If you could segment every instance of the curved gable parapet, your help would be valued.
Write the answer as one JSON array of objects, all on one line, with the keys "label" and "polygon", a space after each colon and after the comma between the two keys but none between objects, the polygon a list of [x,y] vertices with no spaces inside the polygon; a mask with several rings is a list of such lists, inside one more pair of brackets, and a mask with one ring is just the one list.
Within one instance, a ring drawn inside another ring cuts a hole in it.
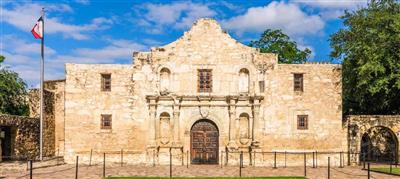
[{"label": "curved gable parapet", "polygon": [[215,64],[223,65],[223,64],[231,66],[244,64],[255,67],[259,71],[265,71],[269,69],[274,69],[277,63],[277,55],[272,53],[260,53],[259,49],[247,46],[234,39],[225,31],[222,28],[215,19],[202,18],[194,22],[189,31],[184,32],[184,35],[175,41],[163,46],[151,48],[150,52],[136,52],[133,54],[135,62],[134,63],[136,68],[140,68],[142,65],[149,64],[155,67],[168,63],[190,65],[188,64],[217,65]]},{"label": "curved gable parapet", "polygon": [[157,49],[163,48],[166,49],[171,48],[178,47],[182,45],[186,47],[186,45],[190,45],[190,44],[207,46],[207,45],[211,47],[217,41],[223,41],[230,44],[226,44],[232,47],[241,48],[254,52],[258,52],[258,49],[250,47],[239,42],[235,39],[230,36],[220,25],[216,20],[208,18],[202,18],[195,21],[190,29],[183,34],[180,38],[173,42],[163,46]]}]

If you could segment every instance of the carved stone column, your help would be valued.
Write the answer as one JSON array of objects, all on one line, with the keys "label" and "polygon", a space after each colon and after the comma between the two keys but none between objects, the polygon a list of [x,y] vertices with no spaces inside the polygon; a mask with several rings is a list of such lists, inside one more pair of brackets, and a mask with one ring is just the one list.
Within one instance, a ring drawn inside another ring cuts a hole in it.
[{"label": "carved stone column", "polygon": [[237,148],[236,139],[236,104],[236,100],[232,98],[230,99],[229,100],[229,141],[228,146],[231,148]]},{"label": "carved stone column", "polygon": [[260,100],[258,99],[254,99],[253,106],[253,113],[252,136],[252,146],[257,147],[259,146],[259,139],[258,135],[260,132],[259,120],[260,112]]},{"label": "carved stone column", "polygon": [[180,109],[179,102],[174,101],[173,112],[173,119],[174,127],[172,133],[173,131],[173,140],[175,145],[180,145],[180,120],[179,122]]},{"label": "carved stone column", "polygon": [[157,103],[155,98],[151,98],[149,104],[149,146],[147,147],[156,147],[156,132],[157,134],[156,127],[156,109]]}]

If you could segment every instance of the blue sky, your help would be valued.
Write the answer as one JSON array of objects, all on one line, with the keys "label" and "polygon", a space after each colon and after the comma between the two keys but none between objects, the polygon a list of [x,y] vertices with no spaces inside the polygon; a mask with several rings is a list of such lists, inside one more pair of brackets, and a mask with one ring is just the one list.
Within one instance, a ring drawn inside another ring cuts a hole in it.
[{"label": "blue sky", "polygon": [[38,18],[42,7],[46,8],[45,29],[45,79],[64,79],[64,63],[111,63],[128,64],[132,63],[132,52],[137,51],[148,51],[151,47],[168,44],[181,36],[183,32],[188,30],[195,19],[203,17],[215,18],[231,36],[246,45],[252,40],[257,40],[262,32],[267,28],[276,29],[281,29],[299,44],[299,48],[310,48],[313,52],[309,59],[311,61],[329,60],[329,36],[343,27],[342,22],[338,17],[346,10],[353,10],[366,5],[366,0],[327,0],[269,1],[247,0],[215,1],[155,1],[99,0],[93,1],[87,0],[65,1],[14,1],[2,0],[0,6],[1,23],[0,36],[0,45],[1,55],[6,57],[5,65],[17,72],[27,83],[29,87],[37,87],[39,82],[40,40],[34,39],[30,31]]}]

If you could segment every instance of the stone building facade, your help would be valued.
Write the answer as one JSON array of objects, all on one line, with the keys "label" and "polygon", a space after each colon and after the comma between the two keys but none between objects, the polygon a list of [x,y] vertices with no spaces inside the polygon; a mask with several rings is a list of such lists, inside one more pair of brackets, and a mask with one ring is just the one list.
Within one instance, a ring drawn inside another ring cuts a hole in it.
[{"label": "stone building facade", "polygon": [[[232,38],[213,19],[200,19],[193,24],[192,28],[177,40],[164,46],[152,48],[149,52],[133,52],[133,65],[109,64],[66,64],[66,79],[52,86],[56,99],[55,125],[56,147],[64,156],[66,162],[72,163],[78,154],[82,160],[96,160],[102,158],[102,154],[106,153],[109,160],[119,161],[120,153],[124,153],[126,162],[131,163],[158,164],[167,164],[170,153],[174,156],[174,164],[185,163],[188,156],[190,163],[219,163],[223,160],[229,164],[237,162],[237,152],[252,153],[244,156],[246,160],[256,162],[260,165],[270,165],[262,160],[265,156],[260,152],[290,152],[295,153],[320,151],[331,152],[347,151],[347,127],[342,121],[341,65],[315,63],[307,64],[278,64],[276,54],[266,54],[238,42]],[[298,163],[302,164],[303,158],[297,157]]]}]

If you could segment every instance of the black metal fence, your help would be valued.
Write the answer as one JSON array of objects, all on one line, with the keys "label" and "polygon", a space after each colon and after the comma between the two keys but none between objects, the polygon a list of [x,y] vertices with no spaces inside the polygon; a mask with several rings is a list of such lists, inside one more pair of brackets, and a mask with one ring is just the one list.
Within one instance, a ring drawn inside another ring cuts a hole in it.
[{"label": "black metal fence", "polygon": [[[261,152],[254,151],[250,152],[232,151],[221,151],[221,162],[224,165],[240,165],[240,159],[242,158],[243,165],[254,166],[263,166],[267,167],[269,166],[275,168],[281,167],[296,166],[302,166],[304,162],[308,166],[315,168],[319,166],[328,166],[328,156],[331,160],[331,166],[343,167],[346,165],[350,165],[349,154],[348,152],[321,152],[317,151],[303,152],[283,151]],[[244,155],[241,157],[240,155]]]},{"label": "black metal fence", "polygon": [[[251,151],[253,152],[233,151],[220,151],[219,161],[218,167],[223,168],[229,166],[237,166],[237,176],[242,176],[243,174],[242,169],[249,167],[260,167],[283,168],[293,166],[302,167],[304,170],[302,174],[307,177],[307,169],[317,168],[323,166],[327,168],[327,178],[329,179],[331,174],[331,167],[343,168],[350,164],[349,160],[349,156],[353,155],[358,156],[363,155],[358,153],[340,152],[320,152],[316,151],[308,152],[295,152],[283,151],[263,152]],[[75,156],[75,166],[70,168],[75,170],[75,178],[79,178],[79,171],[80,167],[90,167],[92,166],[101,167],[101,173],[103,177],[107,177],[107,168],[112,166],[115,167],[122,167],[131,164],[125,160],[133,157],[131,156],[138,154],[131,151],[126,151],[122,150],[107,153],[105,152],[95,152],[92,150],[86,153]],[[170,177],[174,176],[174,168],[177,165],[185,166],[187,168],[191,168],[190,159],[190,152],[182,150],[174,153],[170,148],[167,153],[167,157],[164,162],[168,165]],[[359,162],[358,164],[363,166],[370,178],[370,172],[376,172],[394,174],[393,169],[398,167],[397,163],[393,162],[383,163],[372,163],[364,160]],[[26,160],[26,169],[29,170],[28,174],[31,178],[35,174],[34,169],[63,164],[63,160],[61,156],[51,157],[44,160],[52,163],[48,165],[42,165],[46,162],[39,162],[32,160]],[[153,157],[152,160],[155,161],[156,154],[152,153]],[[153,162],[150,166],[155,167],[157,163]],[[96,155],[96,160],[92,160],[94,155]],[[81,158],[86,158],[89,160],[83,161]],[[101,159],[100,161],[98,156],[100,153]]]}]

